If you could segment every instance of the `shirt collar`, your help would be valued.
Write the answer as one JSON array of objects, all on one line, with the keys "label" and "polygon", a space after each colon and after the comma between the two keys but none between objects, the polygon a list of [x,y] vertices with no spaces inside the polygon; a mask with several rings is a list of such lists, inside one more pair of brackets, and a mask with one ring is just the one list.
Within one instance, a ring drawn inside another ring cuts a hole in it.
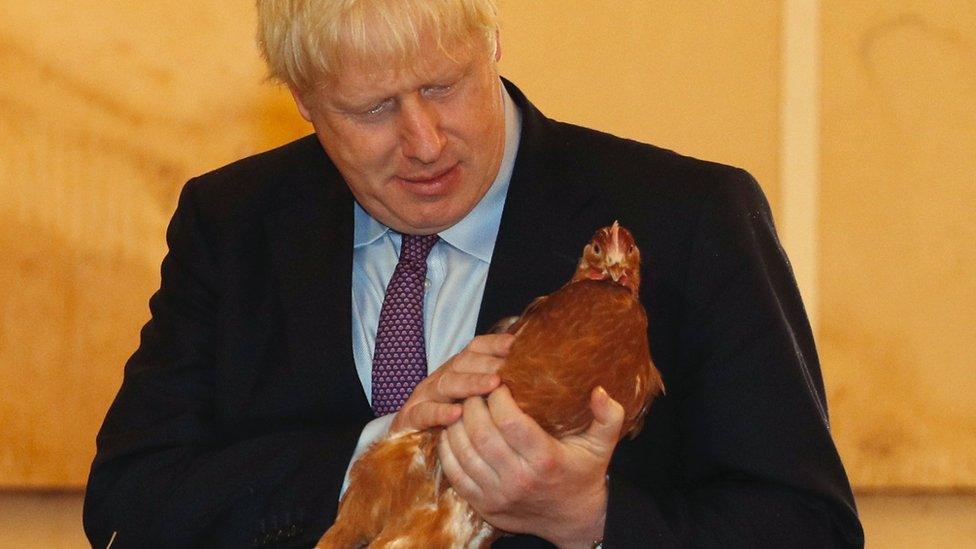
[{"label": "shirt collar", "polygon": [[[501,85],[505,115],[505,147],[497,176],[488,191],[471,212],[454,225],[439,233],[440,238],[450,245],[486,263],[490,263],[495,242],[520,140],[521,128],[521,114],[505,87]],[[371,244],[389,232],[394,235],[398,245],[399,235],[372,217],[356,202],[354,206],[354,247],[358,248]]]},{"label": "shirt collar", "polygon": [[354,201],[354,248],[358,248],[366,246],[374,242],[391,230],[388,227],[376,220],[366,212],[357,201]]}]

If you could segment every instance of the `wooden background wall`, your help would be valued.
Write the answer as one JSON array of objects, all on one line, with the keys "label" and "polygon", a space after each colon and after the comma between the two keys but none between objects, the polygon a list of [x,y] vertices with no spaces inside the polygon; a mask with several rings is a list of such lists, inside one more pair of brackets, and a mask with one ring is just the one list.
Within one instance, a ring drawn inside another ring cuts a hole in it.
[{"label": "wooden background wall", "polygon": [[823,1],[823,117],[821,202],[819,212],[821,322],[819,343],[828,378],[833,417],[833,431],[854,481],[863,488],[976,488],[976,170],[976,3],[969,0],[920,1],[916,0]]},{"label": "wooden background wall", "polygon": [[[817,243],[816,252],[792,254],[796,266],[816,265],[816,276],[803,284],[818,314],[818,332],[836,440],[855,484],[862,488],[976,488],[976,380],[976,285],[974,281],[976,181],[976,5],[969,1],[823,1],[815,31],[823,55],[807,60],[784,57],[784,34],[793,30],[783,11],[791,0],[693,1],[594,0],[586,2],[503,0],[503,73],[518,83],[544,112],[557,117],[749,169],[762,182],[783,230],[803,230]],[[94,435],[120,381],[122,363],[135,348],[165,248],[164,230],[185,179],[309,132],[284,91],[262,82],[263,69],[253,44],[254,11],[251,2],[200,1],[36,0],[0,5],[0,488],[83,487],[94,448]],[[793,176],[782,168],[783,143],[793,137],[781,122],[794,106],[783,101],[784,62],[818,66],[818,164],[814,166],[816,225],[800,227],[780,210]]]}]

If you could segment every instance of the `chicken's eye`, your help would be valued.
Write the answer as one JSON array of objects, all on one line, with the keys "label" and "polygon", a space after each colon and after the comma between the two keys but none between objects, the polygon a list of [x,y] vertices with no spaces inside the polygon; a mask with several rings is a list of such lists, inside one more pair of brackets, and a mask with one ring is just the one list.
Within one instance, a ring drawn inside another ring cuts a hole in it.
[{"label": "chicken's eye", "polygon": [[601,249],[599,245],[595,243],[594,243],[592,247],[593,252],[594,254],[599,256],[601,253]]},{"label": "chicken's eye", "polygon": [[635,246],[634,245],[630,245],[628,249],[628,254],[632,254],[635,250]]}]

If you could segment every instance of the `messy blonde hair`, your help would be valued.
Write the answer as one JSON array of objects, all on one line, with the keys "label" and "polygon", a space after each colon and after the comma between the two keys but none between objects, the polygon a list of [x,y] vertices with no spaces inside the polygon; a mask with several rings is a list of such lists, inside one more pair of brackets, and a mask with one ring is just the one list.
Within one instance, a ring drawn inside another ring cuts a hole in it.
[{"label": "messy blonde hair", "polygon": [[423,41],[429,39],[450,57],[452,47],[465,46],[483,47],[491,56],[497,46],[498,15],[495,0],[257,0],[258,16],[257,42],[269,69],[270,77],[300,91],[309,91],[337,74],[347,65],[406,68],[417,58]]}]

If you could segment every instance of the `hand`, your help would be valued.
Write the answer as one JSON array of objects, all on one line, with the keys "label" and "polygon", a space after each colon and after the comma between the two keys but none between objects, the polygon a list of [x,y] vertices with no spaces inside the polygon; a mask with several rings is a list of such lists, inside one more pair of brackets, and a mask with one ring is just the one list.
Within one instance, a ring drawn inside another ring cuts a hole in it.
[{"label": "hand", "polygon": [[589,402],[595,419],[585,432],[556,440],[519,409],[507,387],[501,386],[490,394],[487,401],[477,396],[464,401],[463,420],[453,424],[442,433],[438,450],[444,472],[459,495],[463,497],[493,526],[509,532],[535,534],[561,547],[590,547],[593,540],[602,539],[607,505],[606,472],[623,423],[624,409],[601,388],[594,389]]},{"label": "hand", "polygon": [[450,425],[461,417],[462,407],[459,401],[472,396],[488,394],[500,384],[500,378],[496,373],[503,364],[515,337],[508,334],[493,334],[474,337],[468,345],[415,387],[411,395],[394,417],[390,429],[391,433],[409,429],[419,430],[433,427]]}]

